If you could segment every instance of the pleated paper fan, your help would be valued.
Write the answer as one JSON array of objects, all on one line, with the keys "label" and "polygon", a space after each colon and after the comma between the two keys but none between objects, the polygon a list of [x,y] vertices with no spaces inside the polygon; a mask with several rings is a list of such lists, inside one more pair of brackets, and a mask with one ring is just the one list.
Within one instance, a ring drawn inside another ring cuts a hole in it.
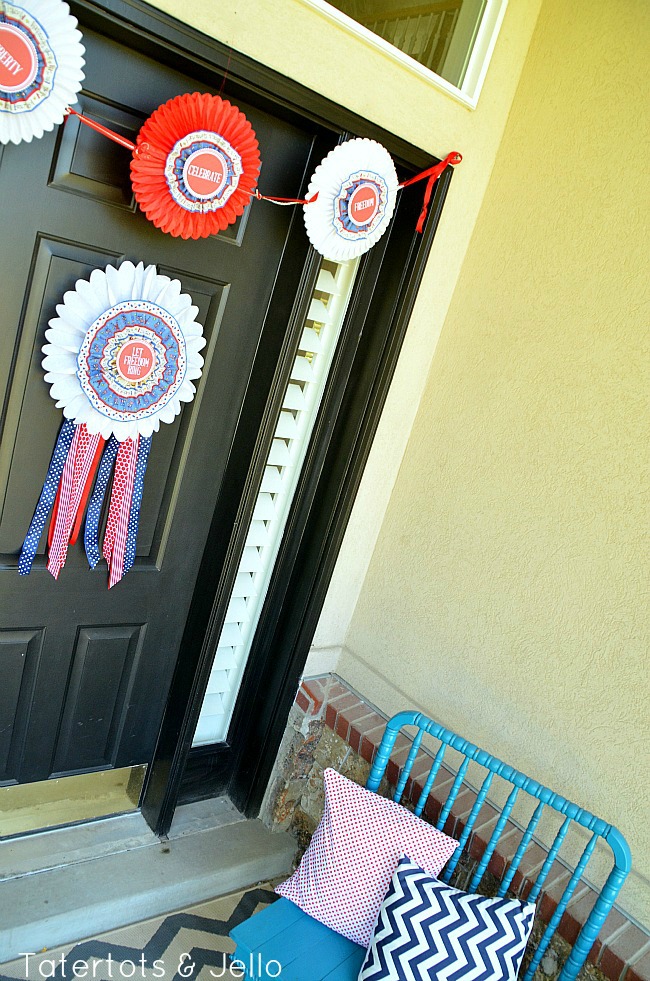
[{"label": "pleated paper fan", "polygon": [[26,0],[20,5],[0,0],[0,142],[17,144],[39,138],[62,122],[67,108],[76,102],[83,81],[84,50],[81,33],[76,29],[77,21],[70,13],[68,5],[60,0]]},{"label": "pleated paper fan", "polygon": [[46,332],[47,344],[43,346],[45,379],[51,386],[51,394],[66,417],[78,425],[84,423],[91,434],[99,433],[104,439],[114,436],[120,442],[141,435],[148,437],[158,430],[161,422],[172,422],[181,409],[181,402],[193,400],[195,389],[192,379],[200,377],[204,358],[199,353],[205,344],[201,325],[195,321],[198,310],[188,294],[182,293],[180,281],[158,274],[155,267],[125,261],[120,266],[93,270],[89,280],[78,280],[75,290],[67,292]]},{"label": "pleated paper fan", "polygon": [[[87,504],[88,508],[83,543],[92,569],[104,555],[109,567],[109,588],[119,582],[135,561],[137,533],[144,480],[152,438],[161,423],[172,423],[185,402],[192,402],[196,390],[193,381],[202,375],[204,334],[190,296],[181,292],[181,282],[157,273],[156,267],[124,261],[118,268],[95,269],[88,280],[78,280],[75,289],[66,293],[46,333],[43,366],[51,394],[65,417],[19,560],[19,574],[29,575],[49,512],[54,510],[48,538],[48,570],[56,579],[65,563],[69,544],[74,543]],[[101,554],[99,546],[101,514],[111,484]]]},{"label": "pleated paper fan", "polygon": [[315,170],[306,195],[308,199],[317,198],[304,207],[304,219],[308,236],[315,249],[329,260],[344,261],[360,256],[371,248],[387,230],[395,206],[398,180],[392,158],[386,149],[374,140],[359,138],[347,141],[333,149]]},{"label": "pleated paper fan", "polygon": [[136,200],[148,218],[163,231],[183,239],[207,237],[224,229],[242,214],[255,189],[260,169],[259,146],[250,122],[239,109],[215,95],[192,93],[175,97],[156,110],[141,128],[131,166],[131,177]]}]

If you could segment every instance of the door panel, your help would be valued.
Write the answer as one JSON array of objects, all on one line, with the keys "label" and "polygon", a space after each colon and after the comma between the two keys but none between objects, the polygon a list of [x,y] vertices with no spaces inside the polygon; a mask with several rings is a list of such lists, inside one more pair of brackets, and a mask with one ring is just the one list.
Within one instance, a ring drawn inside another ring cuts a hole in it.
[{"label": "door panel", "polygon": [[[0,159],[0,196],[5,229],[0,258],[4,289],[0,336],[0,392],[4,392],[0,457],[0,782],[27,782],[65,774],[146,762],[150,759],[228,455],[237,428],[253,362],[263,338],[262,325],[289,233],[291,211],[258,202],[223,233],[197,242],[177,240],[156,230],[135,208],[128,178],[130,153],[71,118],[56,132],[30,144],[6,148]],[[198,306],[207,341],[204,370],[194,402],[154,436],[144,490],[136,563],[124,580],[108,591],[105,562],[90,573],[80,540],[71,550],[57,583],[46,571],[45,533],[30,577],[18,577],[17,557],[42,485],[62,417],[50,397],[41,366],[44,333],[65,291],[93,270],[124,258],[156,264],[160,272],[179,280]],[[194,80],[84,28],[87,65],[81,108],[133,140],[143,120],[159,105],[179,93],[208,89]],[[291,196],[301,182],[312,143],[311,133],[238,100],[260,141],[264,180],[278,195]]]},{"label": "door panel", "polygon": [[0,657],[2,665],[2,685],[0,689],[0,717],[4,722],[0,736],[0,772],[13,781],[17,779],[28,727],[29,713],[45,635],[45,629],[28,630],[5,630],[0,635]]},{"label": "door panel", "polygon": [[[61,775],[73,769],[98,769],[114,765],[125,720],[131,685],[136,676],[146,628],[141,624],[79,628],[71,660],[71,674],[64,701],[54,763],[54,775]],[[98,712],[97,695],[98,689],[105,693]]]}]

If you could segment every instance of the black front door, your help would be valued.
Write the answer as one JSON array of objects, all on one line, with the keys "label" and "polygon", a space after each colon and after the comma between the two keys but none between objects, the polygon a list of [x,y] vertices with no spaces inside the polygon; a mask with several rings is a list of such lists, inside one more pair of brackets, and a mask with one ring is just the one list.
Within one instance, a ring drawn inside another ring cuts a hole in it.
[{"label": "black front door", "polygon": [[[129,179],[129,152],[70,118],[62,128],[32,143],[5,147],[0,159],[2,309],[0,337],[0,393],[4,394],[0,461],[0,784],[20,783],[150,761],[192,597],[207,535],[255,360],[264,344],[265,315],[288,241],[292,210],[256,201],[238,223],[208,240],[181,241],[156,230],[134,206]],[[160,272],[178,279],[199,309],[206,337],[205,366],[194,402],[154,436],[146,479],[135,567],[109,592],[105,564],[89,572],[81,541],[73,547],[57,582],[46,571],[44,538],[30,576],[18,576],[17,557],[45,476],[61,419],[43,378],[41,346],[48,323],[65,291],[96,268],[119,263],[123,258],[155,264]],[[81,110],[132,139],[151,112],[177,93],[212,90],[203,83],[86,28],[81,24],[87,56]],[[311,133],[237,99],[259,138],[265,184],[277,195],[294,196],[309,165]],[[304,261],[306,246],[289,250],[295,263]]]}]

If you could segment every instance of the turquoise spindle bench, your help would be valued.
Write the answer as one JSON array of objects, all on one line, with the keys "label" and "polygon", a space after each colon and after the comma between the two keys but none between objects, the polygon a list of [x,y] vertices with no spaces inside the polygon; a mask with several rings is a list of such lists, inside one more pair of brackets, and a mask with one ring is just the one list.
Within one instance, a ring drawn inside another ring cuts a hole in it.
[{"label": "turquoise spindle bench", "polygon": [[[530,981],[547,950],[599,840],[610,847],[614,862],[560,972],[558,981],[574,981],[586,959],[631,867],[631,854],[624,836],[615,828],[435,722],[416,712],[401,712],[389,720],[365,787],[377,792],[400,730],[408,726],[417,727],[392,798],[400,803],[417,758],[419,768],[423,758],[423,738],[426,733],[439,743],[415,806],[414,813],[421,816],[438,776],[449,778],[438,783],[452,783],[445,800],[441,801],[436,827],[444,830],[461,789],[469,790],[464,778],[470,765],[483,776],[478,788],[472,790],[473,803],[456,832],[460,845],[441,874],[441,880],[448,883],[460,861],[469,854],[477,819],[486,802],[499,815],[465,891],[475,892],[495,856],[504,829],[518,828],[521,836],[500,880],[497,895],[502,897],[516,884],[519,891],[526,882],[526,893],[521,897],[535,903],[543,895],[544,885],[572,828],[579,827],[589,835],[578,859],[570,864],[573,870],[521,979]],[[230,935],[237,945],[234,957],[246,964],[246,980],[256,981],[278,976],[283,981],[356,981],[366,950],[313,919],[285,898],[281,898],[233,929]],[[534,835],[545,811],[557,812],[560,826],[534,872],[521,873],[529,846],[541,849]],[[499,809],[487,795],[496,776],[508,786],[505,803]],[[534,809],[526,825],[512,817],[517,799],[530,799]],[[443,761],[449,747],[459,755],[451,773]]]}]

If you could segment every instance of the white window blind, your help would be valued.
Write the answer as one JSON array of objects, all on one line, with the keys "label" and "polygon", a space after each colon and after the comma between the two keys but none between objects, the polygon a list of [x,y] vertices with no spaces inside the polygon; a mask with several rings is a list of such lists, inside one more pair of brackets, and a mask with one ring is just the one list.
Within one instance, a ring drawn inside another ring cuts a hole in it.
[{"label": "white window blind", "polygon": [[320,268],[291,376],[286,390],[224,624],[195,735],[194,745],[211,744],[225,739],[248,656],[270,580],[294,494],[333,359],[359,262],[338,263],[323,259]]}]

